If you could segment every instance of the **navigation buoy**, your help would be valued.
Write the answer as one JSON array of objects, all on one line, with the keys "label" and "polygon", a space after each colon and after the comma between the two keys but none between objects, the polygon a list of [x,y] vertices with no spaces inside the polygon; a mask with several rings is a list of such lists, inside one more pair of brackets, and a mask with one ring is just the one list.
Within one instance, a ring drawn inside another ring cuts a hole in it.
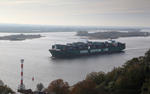
[{"label": "navigation buoy", "polygon": [[32,81],[34,81],[34,77],[32,77]]}]

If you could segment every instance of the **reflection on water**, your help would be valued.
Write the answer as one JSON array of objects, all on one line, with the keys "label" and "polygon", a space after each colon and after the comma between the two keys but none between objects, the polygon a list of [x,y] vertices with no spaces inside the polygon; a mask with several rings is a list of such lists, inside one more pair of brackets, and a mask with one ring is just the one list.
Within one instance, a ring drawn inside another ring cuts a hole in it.
[{"label": "reflection on water", "polygon": [[[76,36],[75,37],[75,32],[61,32],[57,33],[53,32],[54,33],[41,33],[41,35],[46,36],[39,39],[28,40],[22,41],[0,41],[0,79],[1,79],[13,89],[17,89],[17,87],[20,82],[20,59],[24,58],[25,59],[24,66],[24,82],[27,88],[30,88],[35,89],[36,84],[40,82],[42,82],[45,86],[46,87],[51,81],[56,79],[61,78],[68,82],[71,86],[72,85],[79,81],[84,79],[88,73],[95,71],[102,71],[106,72],[110,71],[115,67],[121,66],[122,65],[128,60],[134,57],[144,55],[145,51],[147,51],[150,47],[150,37],[143,37],[125,38],[121,38],[116,40],[118,41],[125,42],[128,48],[124,51],[126,52],[109,54],[97,55],[83,57],[68,59],[55,59],[51,58],[51,55],[48,50],[51,46],[52,44],[59,43],[64,44],[70,42],[84,41],[86,39],[80,39],[80,37]],[[32,79],[33,75],[35,79],[33,83]],[[6,35],[8,34],[2,33],[1,36],[4,34]]]}]

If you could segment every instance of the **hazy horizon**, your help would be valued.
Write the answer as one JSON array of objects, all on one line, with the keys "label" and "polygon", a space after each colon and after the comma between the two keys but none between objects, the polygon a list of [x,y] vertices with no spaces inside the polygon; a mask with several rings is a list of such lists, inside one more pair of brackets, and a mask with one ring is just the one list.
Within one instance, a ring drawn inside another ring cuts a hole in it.
[{"label": "hazy horizon", "polygon": [[49,25],[70,26],[130,26],[134,26],[138,27],[139,26],[146,27],[150,27],[150,18],[149,20],[150,14],[150,1],[148,0],[81,0],[83,1],[77,0],[10,0],[12,1],[6,0],[1,0],[0,5],[1,6],[0,11],[0,23],[7,24],[26,24],[45,25]]}]

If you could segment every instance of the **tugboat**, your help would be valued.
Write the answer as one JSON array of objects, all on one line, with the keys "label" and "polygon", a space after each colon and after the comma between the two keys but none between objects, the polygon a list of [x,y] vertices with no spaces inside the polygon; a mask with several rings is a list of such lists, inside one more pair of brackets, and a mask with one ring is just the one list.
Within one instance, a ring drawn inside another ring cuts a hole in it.
[{"label": "tugboat", "polygon": [[102,54],[109,53],[121,52],[122,51],[126,48],[126,44],[125,43],[117,42],[113,40],[108,40],[110,41],[101,42],[97,42],[87,41],[86,43],[84,42],[80,42],[68,43],[64,45],[60,44],[56,44],[52,45],[52,48],[50,49],[49,50],[52,55],[52,57],[59,58],[67,58],[76,57],[88,55]]}]

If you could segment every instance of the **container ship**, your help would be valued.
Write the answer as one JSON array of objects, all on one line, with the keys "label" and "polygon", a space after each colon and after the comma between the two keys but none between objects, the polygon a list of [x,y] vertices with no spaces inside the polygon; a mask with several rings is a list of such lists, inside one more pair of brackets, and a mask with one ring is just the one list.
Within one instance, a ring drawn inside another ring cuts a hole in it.
[{"label": "container ship", "polygon": [[59,58],[67,58],[76,57],[90,55],[95,55],[109,53],[121,52],[122,51],[126,48],[126,44],[124,43],[118,42],[114,40],[107,40],[109,41],[99,42],[94,42],[90,41],[84,42],[80,42],[68,43],[64,45],[60,44],[56,44],[52,45],[52,48],[50,49],[49,50],[52,55],[52,57]]}]

